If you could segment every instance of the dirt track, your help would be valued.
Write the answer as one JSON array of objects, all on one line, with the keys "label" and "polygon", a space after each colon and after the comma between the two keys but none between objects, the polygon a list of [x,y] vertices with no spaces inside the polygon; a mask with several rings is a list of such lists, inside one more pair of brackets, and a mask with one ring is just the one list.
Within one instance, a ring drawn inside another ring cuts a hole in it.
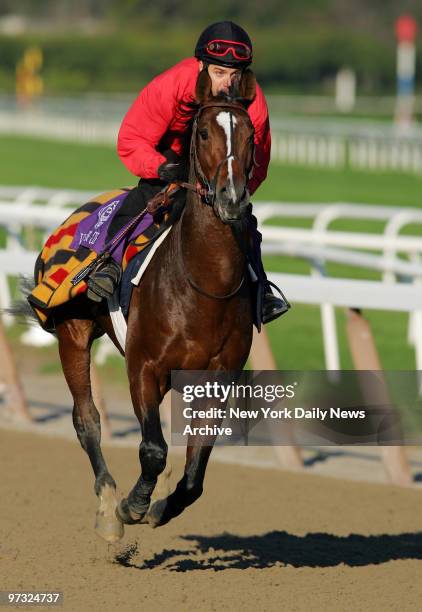
[{"label": "dirt track", "polygon": [[[198,502],[168,526],[154,530],[147,526],[127,527],[123,543],[116,546],[106,545],[94,533],[93,526],[96,504],[91,473],[86,456],[76,443],[24,433],[0,430],[1,503],[0,510],[0,590],[26,590],[59,589],[64,592],[64,610],[187,610],[192,607],[201,610],[419,610],[422,602],[422,493],[418,490],[403,490],[389,486],[345,482],[308,475],[211,463],[208,470],[205,493]],[[104,450],[112,471],[120,486],[126,493],[138,475],[137,450],[108,447]],[[175,479],[180,475],[183,462],[178,458],[173,461]]]}]

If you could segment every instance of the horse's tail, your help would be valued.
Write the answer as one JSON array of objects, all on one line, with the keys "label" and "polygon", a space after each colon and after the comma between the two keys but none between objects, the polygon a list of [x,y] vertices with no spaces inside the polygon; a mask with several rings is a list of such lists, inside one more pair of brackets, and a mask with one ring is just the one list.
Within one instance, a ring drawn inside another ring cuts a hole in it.
[{"label": "horse's tail", "polygon": [[18,281],[18,286],[23,298],[15,300],[10,308],[0,309],[0,314],[9,314],[17,318],[18,322],[27,325],[40,324],[34,312],[27,299],[27,298],[36,285],[32,276],[20,275]]}]

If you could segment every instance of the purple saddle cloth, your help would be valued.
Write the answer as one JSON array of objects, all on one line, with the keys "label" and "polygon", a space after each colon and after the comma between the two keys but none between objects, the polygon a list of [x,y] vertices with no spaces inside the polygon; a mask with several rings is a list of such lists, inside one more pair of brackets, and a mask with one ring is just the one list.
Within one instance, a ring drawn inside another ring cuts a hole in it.
[{"label": "purple saddle cloth", "polygon": [[[106,241],[109,227],[113,219],[121,208],[129,192],[129,190],[103,204],[80,222],[76,231],[70,247],[77,250],[81,245],[99,254],[103,252],[107,245]],[[121,264],[125,247],[128,241],[139,235],[149,227],[153,222],[153,218],[150,213],[146,213],[138,222],[135,226],[130,229],[123,239],[109,249],[110,253],[117,263]],[[124,231],[123,227],[119,233]]]}]

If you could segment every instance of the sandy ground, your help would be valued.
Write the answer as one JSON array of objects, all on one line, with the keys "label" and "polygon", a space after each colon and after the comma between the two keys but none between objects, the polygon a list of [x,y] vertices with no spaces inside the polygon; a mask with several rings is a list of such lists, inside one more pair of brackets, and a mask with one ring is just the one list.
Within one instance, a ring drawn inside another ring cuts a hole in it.
[{"label": "sandy ground", "polygon": [[[122,543],[110,546],[97,537],[93,528],[97,503],[89,461],[76,441],[71,421],[72,401],[61,374],[39,376],[40,357],[19,348],[19,367],[35,423],[26,427],[10,421],[4,403],[0,403],[0,590],[61,590],[64,594],[64,610],[190,610],[320,610],[420,610],[422,601],[421,453],[412,454],[411,468],[420,488],[403,489],[385,484],[385,476],[378,449],[303,449],[306,468],[297,473],[280,470],[273,448],[216,448],[209,465],[203,498],[167,526],[154,530],[147,526],[128,526]],[[112,441],[104,445],[106,458],[122,492],[127,493],[139,475],[138,453],[139,431],[126,388],[103,379],[103,388],[113,433]],[[183,471],[183,448],[173,456],[173,487]]]},{"label": "sandy ground", "polygon": [[[45,350],[25,346],[15,340],[12,344],[13,352],[34,422],[29,427],[10,419],[7,402],[2,401],[1,385],[2,375],[0,363],[0,428],[26,430],[45,435],[75,440],[75,434],[71,418],[73,402],[62,372],[51,372],[52,366],[58,359],[56,344]],[[375,447],[336,447],[301,448],[301,452],[305,469],[308,473],[358,481],[385,483],[388,479],[381,457],[380,449]],[[106,408],[110,423],[113,446],[138,447],[140,439],[139,424],[134,413],[125,376],[116,377],[113,368],[100,371],[101,392],[106,401]],[[213,450],[214,460],[254,467],[270,468],[284,465],[275,449],[270,447],[233,447],[220,445]],[[408,447],[406,451],[415,485],[422,488],[422,448]],[[170,407],[167,401],[167,409],[163,406],[160,413],[164,416],[163,427],[165,438],[170,443],[169,419]],[[179,446],[178,451],[184,454],[184,449]]]},{"label": "sandy ground", "polygon": [[[30,431],[41,435],[58,436],[72,440],[76,439],[71,417],[72,411],[72,399],[62,374],[52,374],[40,376],[36,371],[36,361],[27,358],[21,365],[22,377],[30,412],[34,420],[32,424],[26,425],[11,418],[9,406],[0,400],[0,428]],[[384,483],[388,481],[380,450],[378,447],[335,446],[329,447],[301,448],[301,452],[304,462],[304,468],[308,473],[360,481]],[[117,385],[103,375],[101,379],[103,395],[106,399],[106,407],[112,433],[111,443],[115,446],[138,447],[140,440],[140,428],[134,413],[127,386],[121,383]],[[284,466],[280,460],[275,449],[271,447],[252,447],[226,446],[218,445],[212,453],[215,460],[230,463],[267,468]],[[422,488],[422,448],[408,447],[406,450],[415,485]],[[161,410],[163,418],[163,429],[166,440],[170,445],[170,398],[168,394]],[[184,448],[179,447],[174,450],[184,454]]]},{"label": "sandy ground", "polygon": [[[373,484],[348,482],[314,475],[223,464],[211,461],[202,498],[181,516],[165,527],[152,530],[148,525],[127,527],[124,539],[120,545],[107,545],[94,534],[93,526],[96,503],[91,472],[86,456],[76,442],[22,432],[0,430],[0,590],[63,590],[65,610],[187,610],[193,607],[201,610],[420,610],[422,600],[422,573],[421,490]],[[120,488],[126,493],[139,474],[136,449],[105,447],[106,457]],[[174,481],[182,471],[182,457],[173,457]]]}]

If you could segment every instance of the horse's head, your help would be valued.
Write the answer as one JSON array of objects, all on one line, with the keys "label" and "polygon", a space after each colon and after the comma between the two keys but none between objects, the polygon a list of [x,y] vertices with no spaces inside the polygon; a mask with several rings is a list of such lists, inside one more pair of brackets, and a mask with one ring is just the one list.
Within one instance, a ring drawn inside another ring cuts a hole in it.
[{"label": "horse's head", "polygon": [[213,97],[211,89],[211,80],[206,71],[201,72],[197,82],[196,97],[200,107],[194,123],[192,138],[191,156],[196,178],[206,190],[205,200],[213,206],[215,212],[225,224],[240,219],[245,214],[249,201],[247,185],[253,164],[254,152],[254,129],[246,108],[254,98],[256,85],[255,77],[251,70],[245,70],[239,84],[227,95]]}]

